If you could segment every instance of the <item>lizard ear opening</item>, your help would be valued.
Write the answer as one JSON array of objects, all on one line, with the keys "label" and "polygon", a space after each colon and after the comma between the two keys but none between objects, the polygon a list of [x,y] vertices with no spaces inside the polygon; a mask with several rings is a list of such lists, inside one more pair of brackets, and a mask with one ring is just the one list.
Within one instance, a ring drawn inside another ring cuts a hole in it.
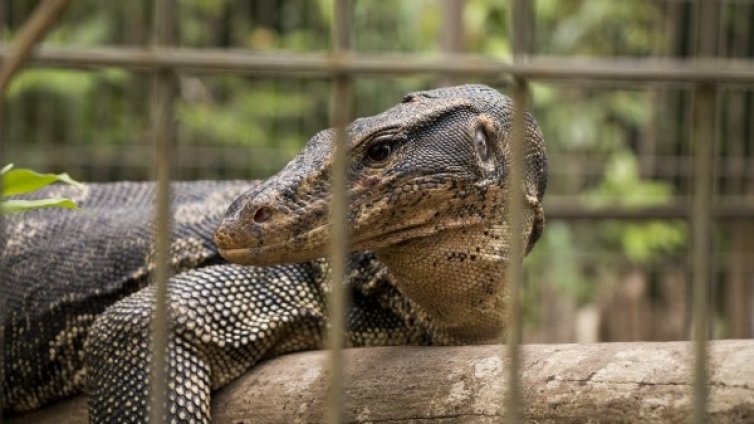
[{"label": "lizard ear opening", "polygon": [[489,159],[490,153],[489,138],[484,128],[481,126],[476,129],[474,137],[474,143],[475,149],[479,157],[483,162],[487,162]]},{"label": "lizard ear opening", "polygon": [[496,142],[498,135],[496,128],[495,122],[489,115],[481,115],[474,125],[472,134],[474,150],[485,173],[493,173],[496,167],[493,159],[496,155]]}]

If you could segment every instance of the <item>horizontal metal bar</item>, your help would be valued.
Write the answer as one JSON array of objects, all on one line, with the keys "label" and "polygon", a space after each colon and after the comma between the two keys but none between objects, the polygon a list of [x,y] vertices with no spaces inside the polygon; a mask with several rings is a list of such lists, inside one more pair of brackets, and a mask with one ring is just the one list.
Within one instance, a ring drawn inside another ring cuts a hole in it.
[{"label": "horizontal metal bar", "polygon": [[[678,204],[669,206],[630,209],[624,208],[606,208],[594,209],[585,207],[581,205],[550,205],[544,204],[547,220],[606,220],[610,219],[623,220],[644,220],[667,219],[677,219],[688,220],[691,216],[691,205]],[[732,219],[754,219],[754,204],[742,206],[727,205],[723,206],[716,206],[712,208],[712,217],[719,220]]]},{"label": "horizontal metal bar", "polygon": [[[596,80],[648,82],[673,82],[690,83],[709,82],[739,84],[754,84],[754,60],[746,59],[713,60],[699,59],[615,58],[611,59],[569,58],[535,56],[522,63],[513,63],[478,55],[456,54],[421,58],[415,55],[355,54],[330,55],[326,52],[311,54],[281,53],[262,53],[250,51],[233,51],[214,49],[179,49],[165,48],[157,50],[124,47],[73,48],[44,47],[35,52],[30,61],[30,65],[44,67],[83,68],[116,67],[148,71],[158,68],[171,68],[185,71],[235,73],[306,73],[326,76],[331,74],[374,75],[442,74],[484,76],[498,76],[502,74],[537,80]],[[0,59],[8,56],[8,48],[3,46],[0,50]]]},{"label": "horizontal metal bar", "polygon": [[[56,155],[48,155],[50,146],[44,143],[30,142],[23,140],[6,140],[5,153],[28,166],[45,169],[57,168],[64,169],[68,166],[94,168],[143,168],[145,155],[151,146],[128,141],[118,144],[86,143],[78,141],[70,143],[64,142],[56,146]],[[183,168],[207,169],[211,171],[229,171],[248,170],[249,165],[254,165],[255,174],[271,171],[276,171],[292,158],[292,153],[286,150],[270,147],[250,147],[243,145],[228,145],[214,144],[192,145],[187,143],[176,146],[174,150],[180,159],[176,166]],[[608,162],[604,154],[568,154],[548,152],[549,175],[553,181],[560,175],[574,175],[574,169],[578,169],[581,177],[603,176]],[[691,156],[643,155],[643,161],[654,164],[645,171],[654,179],[674,177],[687,177],[692,175]],[[716,160],[716,174],[719,179],[737,179],[754,182],[754,157],[750,158],[723,155]],[[603,163],[594,167],[595,163]]]},{"label": "horizontal metal bar", "polygon": [[[55,157],[44,156],[42,146],[30,145],[19,145],[6,148],[7,157],[14,157],[21,166],[42,169],[55,169],[59,167],[75,171],[80,168],[91,170],[91,178],[96,178],[98,173],[113,178],[120,178],[135,170],[144,170],[144,155],[149,152],[149,144],[126,144],[121,145],[88,145],[60,146],[60,150]],[[215,172],[227,173],[229,178],[239,178],[251,165],[262,174],[275,172],[290,159],[290,155],[274,149],[219,146],[214,147],[179,145],[173,150],[177,157],[176,172],[190,170],[205,178]],[[666,219],[689,219],[691,208],[688,197],[683,197],[666,206],[629,208],[621,207],[600,208],[577,203],[579,200],[569,200],[572,196],[560,194],[546,198],[544,205],[547,220],[595,220],[614,219],[637,220]],[[713,210],[713,216],[718,219],[754,219],[754,199],[743,196],[726,196]],[[223,164],[209,169],[208,164]]]}]

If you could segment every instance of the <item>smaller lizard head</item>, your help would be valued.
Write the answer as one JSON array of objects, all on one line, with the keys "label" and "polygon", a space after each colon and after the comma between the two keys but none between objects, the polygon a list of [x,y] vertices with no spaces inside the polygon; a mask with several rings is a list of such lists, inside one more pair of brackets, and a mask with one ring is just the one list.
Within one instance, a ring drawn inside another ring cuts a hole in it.
[{"label": "smaller lizard head", "polygon": [[[457,230],[503,224],[513,109],[511,100],[485,85],[467,85],[408,94],[401,103],[378,115],[355,120],[347,129],[349,151],[348,184],[349,213],[346,223],[350,231],[352,251],[388,251],[391,247]],[[334,130],[325,130],[315,135],[295,158],[277,174],[256,186],[233,202],[215,235],[221,254],[232,262],[260,265],[308,260],[327,255],[330,238],[329,209],[335,135]],[[535,121],[527,114],[526,131],[526,171],[525,192],[533,208],[537,208],[545,189],[546,166],[542,136]],[[527,229],[526,241],[532,246],[542,229],[541,212]]]}]

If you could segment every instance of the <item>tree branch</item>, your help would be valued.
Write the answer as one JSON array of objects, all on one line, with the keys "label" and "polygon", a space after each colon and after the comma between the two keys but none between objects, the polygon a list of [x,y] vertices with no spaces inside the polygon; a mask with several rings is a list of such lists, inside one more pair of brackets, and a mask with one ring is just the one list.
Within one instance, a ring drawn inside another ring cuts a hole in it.
[{"label": "tree branch", "polygon": [[34,47],[54,24],[70,4],[71,0],[45,0],[36,8],[34,12],[21,29],[12,45],[10,53],[2,63],[0,67],[0,95],[2,95],[14,74],[18,71],[26,60],[31,54]]},{"label": "tree branch", "polygon": [[[522,347],[522,380],[526,405],[524,412],[528,422],[568,423],[595,422],[647,422],[686,423],[691,412],[690,345],[687,341],[664,343],[626,343],[531,345]],[[399,347],[352,349],[346,351],[345,415],[347,422],[359,423],[366,422],[499,422],[503,414],[506,360],[503,346]],[[326,386],[325,353],[318,351],[288,355],[265,362],[213,396],[213,422],[222,423],[320,422],[322,416]],[[709,346],[710,391],[709,410],[711,422],[741,423],[754,421],[754,340],[713,341]],[[85,398],[80,397],[25,416],[11,418],[8,423],[86,423]]]}]

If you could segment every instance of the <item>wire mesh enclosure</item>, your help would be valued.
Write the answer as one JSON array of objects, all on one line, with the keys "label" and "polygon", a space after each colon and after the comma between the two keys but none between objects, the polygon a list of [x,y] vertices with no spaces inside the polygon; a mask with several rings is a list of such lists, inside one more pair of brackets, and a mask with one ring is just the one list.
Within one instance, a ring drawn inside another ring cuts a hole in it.
[{"label": "wire mesh enclosure", "polygon": [[[754,82],[754,2],[742,0],[638,0],[617,3],[609,0],[554,0],[495,2],[464,0],[370,1],[366,0],[248,1],[143,1],[106,3],[76,0],[5,92],[1,132],[3,161],[44,171],[65,171],[84,181],[157,179],[156,251],[168,255],[170,180],[266,178],[282,167],[303,145],[308,136],[329,125],[338,130],[331,216],[335,243],[331,257],[334,282],[345,278],[349,236],[344,225],[347,153],[344,126],[355,117],[374,114],[415,89],[480,81],[511,95],[519,111],[514,118],[514,137],[522,137],[523,109],[528,108],[539,121],[548,144],[549,184],[544,207],[548,222],[542,241],[519,269],[517,257],[511,260],[512,318],[508,324],[507,341],[511,367],[506,409],[510,422],[522,422],[518,356],[520,343],[694,340],[695,422],[704,422],[706,397],[706,343],[709,338],[754,338]],[[326,421],[341,422],[342,336],[347,298],[336,289],[331,296],[330,361],[332,380]],[[3,65],[13,55],[10,44],[39,2],[10,1],[0,5]],[[164,359],[167,314],[158,306],[155,321],[154,357]],[[152,422],[161,421],[165,378],[154,378]],[[155,274],[159,304],[164,306],[168,256],[162,256]],[[508,221],[513,228],[521,227],[522,200],[512,191]],[[522,154],[513,150],[512,181],[522,178]],[[156,377],[165,366],[159,359],[153,362]]]}]

